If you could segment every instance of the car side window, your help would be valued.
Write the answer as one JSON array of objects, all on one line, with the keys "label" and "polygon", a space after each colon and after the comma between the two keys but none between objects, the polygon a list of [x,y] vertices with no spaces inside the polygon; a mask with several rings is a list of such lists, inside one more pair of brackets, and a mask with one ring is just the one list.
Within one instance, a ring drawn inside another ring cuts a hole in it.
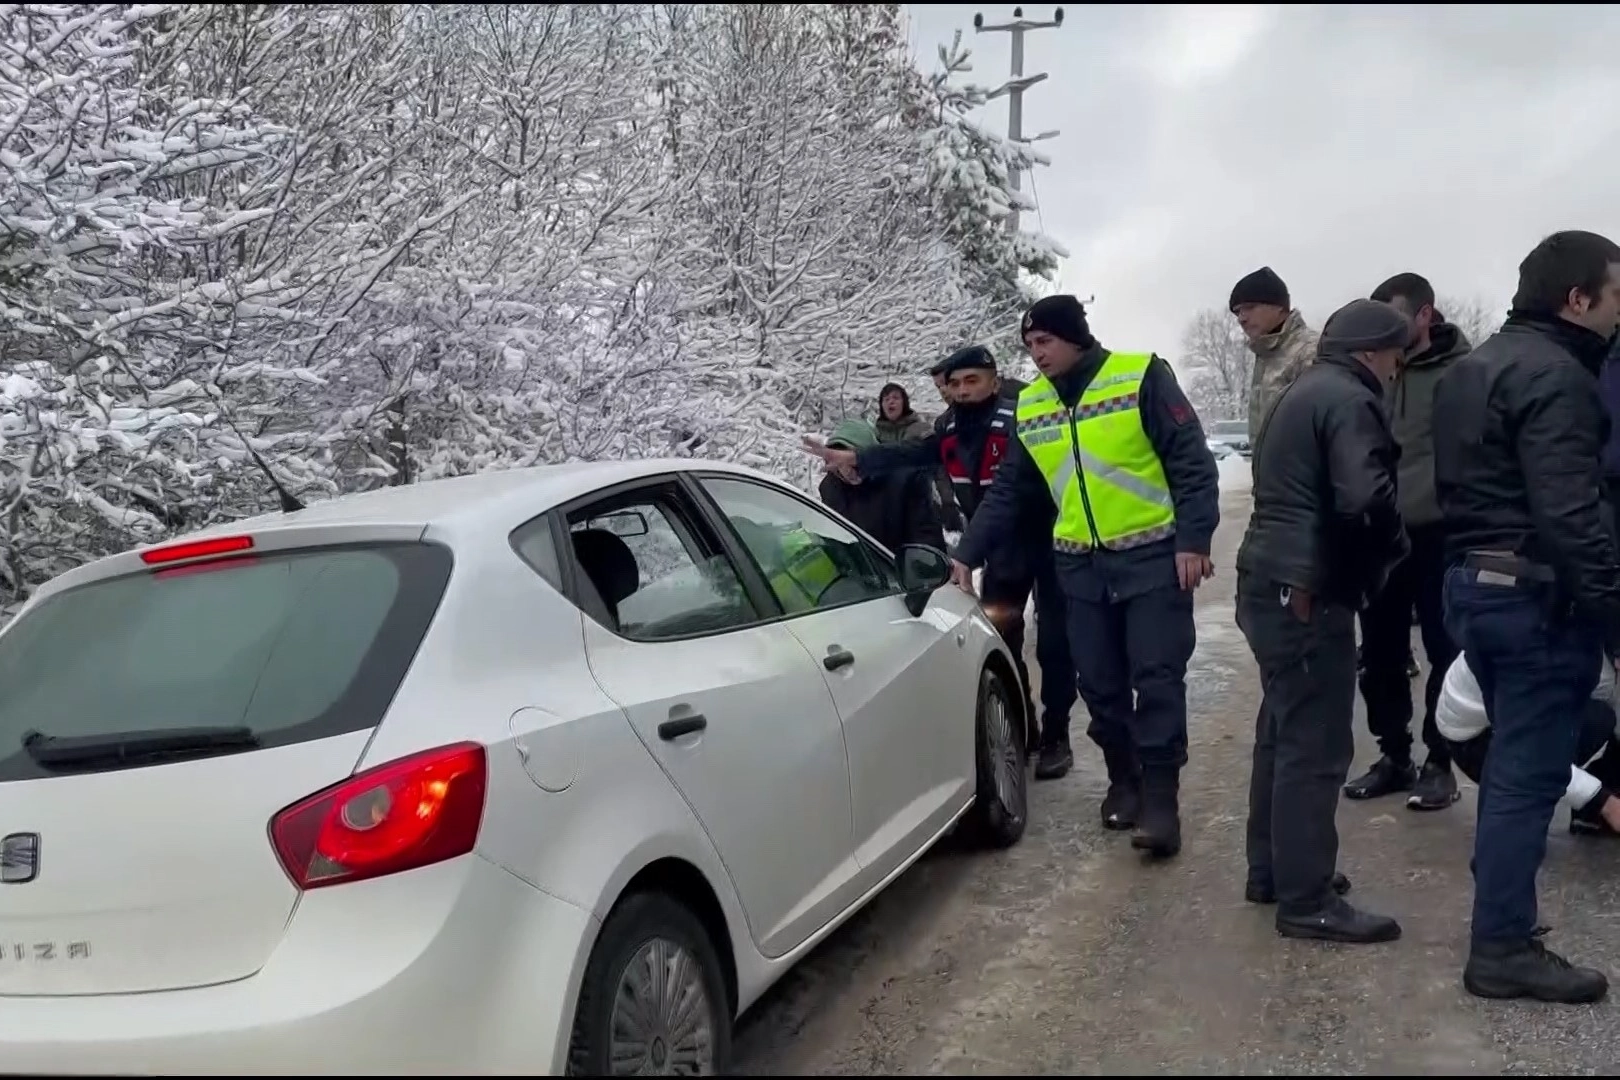
[{"label": "car side window", "polygon": [[564,590],[560,560],[550,522],[547,517],[543,516],[524,524],[511,533],[510,542],[514,550],[526,564],[560,592]]},{"label": "car side window", "polygon": [[759,567],[769,587],[788,614],[842,606],[900,593],[897,570],[852,532],[809,503],[751,481],[708,476],[699,481],[713,499]]},{"label": "car side window", "polygon": [[642,492],[578,508],[567,516],[575,563],[602,602],[586,605],[593,616],[619,634],[637,640],[663,640],[723,631],[757,622],[760,617],[730,559],[694,527],[676,499],[664,492]]}]

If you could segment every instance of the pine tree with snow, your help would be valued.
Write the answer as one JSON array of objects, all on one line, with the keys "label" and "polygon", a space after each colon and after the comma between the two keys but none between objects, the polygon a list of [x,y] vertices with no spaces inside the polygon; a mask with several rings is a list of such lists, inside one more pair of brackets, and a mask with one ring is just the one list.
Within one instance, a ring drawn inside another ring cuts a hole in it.
[{"label": "pine tree with snow", "polygon": [[1034,211],[1035,201],[1012,187],[1012,168],[1028,170],[1051,162],[1027,145],[1016,143],[985,128],[971,113],[986,104],[988,90],[960,79],[973,70],[959,31],[949,46],[940,46],[937,71],[917,80],[911,121],[918,130],[928,159],[930,189],[948,233],[964,264],[964,288],[987,304],[986,321],[979,338],[1004,358],[1022,346],[1016,328],[1023,309],[1046,293],[1068,251],[1055,240],[1042,234],[1010,230],[1007,223],[1013,210]]}]

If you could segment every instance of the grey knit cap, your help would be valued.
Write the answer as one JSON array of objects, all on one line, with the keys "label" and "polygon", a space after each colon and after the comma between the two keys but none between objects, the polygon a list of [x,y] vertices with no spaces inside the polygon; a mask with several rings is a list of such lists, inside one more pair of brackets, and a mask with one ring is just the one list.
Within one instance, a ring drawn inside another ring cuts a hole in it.
[{"label": "grey knit cap", "polygon": [[1342,307],[1327,320],[1320,335],[1320,354],[1369,352],[1395,348],[1407,348],[1415,337],[1415,326],[1405,314],[1390,304],[1370,299],[1356,299]]}]

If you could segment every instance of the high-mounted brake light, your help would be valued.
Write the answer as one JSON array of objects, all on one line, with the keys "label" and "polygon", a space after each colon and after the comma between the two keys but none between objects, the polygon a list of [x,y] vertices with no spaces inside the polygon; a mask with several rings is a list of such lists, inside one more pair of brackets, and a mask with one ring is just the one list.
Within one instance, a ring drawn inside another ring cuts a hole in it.
[{"label": "high-mounted brake light", "polygon": [[278,858],[295,885],[304,890],[392,874],[457,857],[473,850],[481,823],[487,780],[485,747],[475,743],[462,743],[405,757],[358,774],[277,813],[270,822],[270,836]]},{"label": "high-mounted brake light", "polygon": [[204,539],[174,544],[142,551],[139,557],[148,565],[161,565],[191,559],[229,554],[251,550],[254,546],[252,536],[232,536]]}]

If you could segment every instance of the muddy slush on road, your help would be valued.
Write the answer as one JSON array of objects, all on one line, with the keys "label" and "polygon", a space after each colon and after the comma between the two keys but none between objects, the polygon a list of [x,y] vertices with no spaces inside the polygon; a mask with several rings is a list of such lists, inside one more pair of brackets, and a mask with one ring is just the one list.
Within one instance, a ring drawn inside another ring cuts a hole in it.
[{"label": "muddy slush on road", "polygon": [[[1151,864],[1097,818],[1107,781],[1099,752],[1085,736],[1084,704],[1074,714],[1076,769],[1062,780],[1031,785],[1031,823],[1022,844],[993,858],[966,855],[949,843],[923,860],[793,972],[742,1020],[735,1043],[739,1075],[1005,1074],[1589,1074],[1612,1071],[1620,1038],[1620,1012],[1614,1004],[1576,1007],[1481,1002],[1461,989],[1472,885],[1468,870],[1474,819],[1474,788],[1449,812],[1416,815],[1395,798],[1340,805],[1341,866],[1368,907],[1400,918],[1405,937],[1385,946],[1340,946],[1283,940],[1273,930],[1273,909],[1244,902],[1244,821],[1255,716],[1260,696],[1255,665],[1233,620],[1234,557],[1248,515],[1247,461],[1223,460],[1223,523],[1214,543],[1217,574],[1197,595],[1198,646],[1188,673],[1190,763],[1182,778],[1184,850],[1175,860]],[[1542,919],[1554,926],[1552,940],[1586,962],[1620,975],[1620,844],[1571,838],[1560,810],[1542,877]],[[1357,701],[1358,766],[1377,757]]]}]

